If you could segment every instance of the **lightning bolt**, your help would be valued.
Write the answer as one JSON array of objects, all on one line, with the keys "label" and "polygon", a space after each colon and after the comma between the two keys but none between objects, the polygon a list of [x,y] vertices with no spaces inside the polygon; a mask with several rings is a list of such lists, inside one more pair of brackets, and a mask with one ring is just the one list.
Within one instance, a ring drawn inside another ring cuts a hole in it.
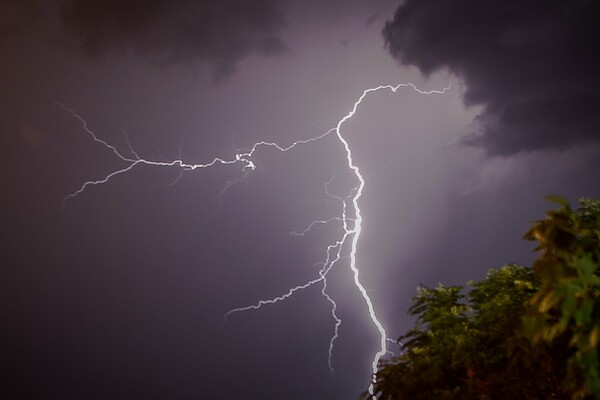
[{"label": "lightning bolt", "polygon": [[[376,315],[373,303],[360,279],[360,271],[357,265],[358,242],[362,231],[362,211],[359,204],[366,184],[365,179],[354,159],[350,145],[342,133],[342,126],[355,115],[364,99],[371,93],[388,90],[394,93],[401,88],[410,88],[421,95],[442,94],[450,89],[450,85],[440,90],[423,91],[411,83],[403,83],[396,85],[382,85],[364,90],[359,98],[355,101],[351,110],[337,122],[336,126],[323,134],[308,139],[295,141],[290,146],[282,146],[273,142],[260,141],[254,144],[249,150],[236,153],[234,157],[229,159],[217,157],[205,164],[193,164],[184,162],[181,157],[171,161],[159,161],[141,157],[132,147],[125,132],[126,142],[130,155],[124,155],[115,146],[100,138],[89,128],[83,117],[61,103],[57,105],[80,121],[85,132],[91,136],[94,141],[104,146],[127,165],[123,168],[112,171],[100,179],[86,181],[76,190],[64,197],[63,205],[91,187],[108,183],[112,178],[130,171],[139,166],[180,167],[180,174],[174,183],[179,179],[184,172],[224,165],[240,164],[243,175],[255,170],[256,166],[253,160],[254,153],[261,147],[270,147],[282,152],[287,152],[299,146],[317,142],[331,135],[337,138],[344,151],[347,167],[356,178],[357,184],[346,198],[333,195],[329,191],[328,186],[335,178],[335,174],[325,185],[326,194],[341,203],[341,211],[339,216],[313,222],[300,232],[292,231],[290,235],[303,236],[317,226],[341,221],[342,233],[340,238],[326,247],[325,258],[323,262],[316,264],[321,266],[317,277],[302,284],[291,288],[280,296],[259,301],[251,305],[232,309],[223,316],[225,320],[235,313],[253,310],[288,299],[298,292],[320,283],[322,296],[331,304],[331,314],[334,321],[334,333],[330,340],[328,354],[328,366],[333,371],[332,354],[342,321],[336,314],[337,304],[327,292],[327,275],[343,258],[342,253],[349,245],[349,266],[353,276],[354,285],[362,297],[367,307],[370,320],[379,334],[379,349],[374,356],[372,363],[372,378],[368,390],[371,396],[375,400],[374,389],[377,369],[380,359],[388,352],[387,341],[393,342],[387,336],[385,329]],[[223,195],[234,182],[228,182],[221,193]]]}]

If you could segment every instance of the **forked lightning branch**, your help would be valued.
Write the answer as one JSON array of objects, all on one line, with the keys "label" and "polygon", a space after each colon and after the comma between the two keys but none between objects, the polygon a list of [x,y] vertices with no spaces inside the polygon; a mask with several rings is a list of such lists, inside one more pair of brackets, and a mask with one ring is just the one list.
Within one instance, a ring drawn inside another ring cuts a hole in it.
[{"label": "forked lightning branch", "polygon": [[[422,95],[442,94],[449,90],[450,86],[440,90],[423,91],[411,83],[394,85],[384,85],[366,89],[354,103],[352,109],[330,130],[318,136],[303,140],[299,140],[285,146],[272,142],[260,141],[251,146],[249,151],[237,153],[233,158],[224,158],[216,157],[207,163],[193,164],[185,162],[180,158],[169,161],[157,161],[141,157],[127,141],[128,152],[124,153],[115,146],[97,136],[87,125],[84,118],[71,109],[59,104],[66,111],[81,122],[84,130],[94,141],[103,146],[127,165],[111,172],[99,179],[86,181],[75,191],[64,198],[65,203],[92,187],[109,183],[112,178],[126,173],[138,167],[149,166],[171,168],[179,168],[181,172],[212,168],[224,165],[238,165],[244,173],[252,172],[256,167],[255,153],[259,148],[268,147],[280,152],[292,151],[297,147],[307,145],[318,145],[325,137],[334,136],[344,151],[347,169],[356,179],[356,184],[345,197],[337,196],[330,193],[328,187],[331,181],[326,184],[326,194],[339,203],[339,214],[327,220],[311,222],[302,232],[292,232],[293,235],[301,236],[309,232],[312,227],[320,224],[339,223],[342,228],[342,234],[334,241],[324,246],[324,257],[317,276],[301,285],[292,287],[286,292],[274,298],[258,300],[255,304],[240,307],[230,310],[224,316],[224,320],[236,313],[255,310],[288,299],[297,293],[314,285],[321,285],[321,294],[331,306],[331,313],[334,323],[333,334],[329,342],[328,362],[329,368],[333,370],[332,357],[334,345],[342,322],[336,313],[337,306],[334,300],[327,291],[327,275],[339,263],[346,260],[352,273],[355,288],[364,300],[368,310],[368,317],[379,334],[379,349],[373,357],[372,366],[373,376],[369,391],[373,395],[373,385],[379,361],[387,352],[388,337],[376,314],[372,301],[360,279],[360,271],[356,261],[358,244],[362,228],[362,214],[359,203],[366,185],[359,166],[354,161],[351,147],[342,132],[343,125],[355,115],[364,99],[369,95],[376,92],[386,90],[394,92],[401,88],[409,88]],[[342,254],[349,254],[346,258]]]}]

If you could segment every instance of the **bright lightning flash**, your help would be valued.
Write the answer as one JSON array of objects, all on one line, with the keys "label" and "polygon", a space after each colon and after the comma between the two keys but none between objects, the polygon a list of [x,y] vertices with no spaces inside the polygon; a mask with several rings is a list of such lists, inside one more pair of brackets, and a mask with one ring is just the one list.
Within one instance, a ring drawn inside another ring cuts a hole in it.
[{"label": "bright lightning flash", "polygon": [[[112,171],[101,179],[84,182],[79,189],[65,197],[63,204],[77,196],[90,187],[105,184],[114,177],[128,172],[140,165],[164,167],[176,167],[180,169],[180,174],[174,183],[181,177],[184,172],[224,165],[240,164],[242,173],[246,174],[256,169],[253,157],[258,148],[271,147],[281,152],[287,152],[299,146],[319,141],[330,135],[334,135],[342,146],[345,152],[348,168],[356,178],[357,184],[345,198],[331,194],[328,189],[329,184],[335,179],[335,174],[325,185],[326,194],[341,204],[340,215],[326,220],[313,221],[301,232],[290,232],[295,236],[303,236],[317,225],[341,222],[343,230],[340,238],[326,247],[325,258],[318,273],[318,277],[291,288],[284,294],[270,299],[260,300],[255,304],[230,310],[224,315],[225,319],[237,312],[256,310],[264,306],[288,299],[296,293],[319,283],[322,285],[321,294],[331,305],[331,314],[334,320],[334,333],[330,340],[328,355],[328,366],[332,370],[332,354],[335,340],[338,336],[341,319],[336,315],[337,304],[327,292],[327,275],[338,262],[343,259],[343,250],[349,248],[349,266],[353,274],[354,284],[367,305],[369,317],[380,336],[380,347],[374,356],[372,363],[373,376],[369,388],[369,392],[375,400],[373,393],[378,363],[388,351],[386,342],[391,341],[387,336],[384,328],[375,313],[373,304],[366,290],[359,279],[359,271],[356,260],[358,242],[362,229],[362,214],[359,204],[365,185],[365,180],[359,168],[355,163],[350,145],[342,133],[342,125],[354,116],[363,100],[371,93],[383,90],[389,90],[395,93],[399,88],[408,87],[423,95],[442,94],[450,89],[450,85],[441,90],[422,91],[411,83],[395,85],[383,85],[364,90],[360,97],[355,101],[352,110],[338,121],[335,127],[318,136],[303,140],[299,140],[286,147],[273,142],[260,141],[254,144],[248,151],[240,152],[230,159],[216,157],[206,164],[192,164],[184,162],[181,158],[170,161],[157,161],[141,157],[132,147],[125,133],[129,155],[125,155],[113,145],[97,137],[95,133],[89,129],[85,120],[72,109],[59,103],[58,105],[82,123],[83,128],[95,141],[111,151],[127,165],[120,169]],[[231,186],[232,182],[228,182],[221,195]]]}]

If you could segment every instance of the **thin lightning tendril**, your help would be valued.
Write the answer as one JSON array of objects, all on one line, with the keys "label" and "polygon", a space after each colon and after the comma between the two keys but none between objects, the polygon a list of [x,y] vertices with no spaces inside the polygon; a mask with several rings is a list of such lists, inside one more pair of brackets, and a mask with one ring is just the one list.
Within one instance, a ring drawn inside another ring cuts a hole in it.
[{"label": "thin lightning tendril", "polygon": [[[242,175],[254,170],[256,166],[252,158],[259,147],[271,147],[281,152],[287,152],[301,145],[319,141],[332,134],[336,136],[345,151],[348,169],[353,173],[358,182],[346,199],[329,193],[328,186],[335,178],[335,174],[326,184],[326,195],[341,202],[342,207],[340,216],[327,219],[314,221],[300,232],[292,231],[290,235],[303,236],[316,226],[328,224],[335,221],[341,222],[343,232],[341,238],[326,247],[325,261],[315,265],[322,265],[317,277],[302,284],[291,288],[282,295],[267,300],[259,300],[256,304],[232,309],[224,315],[224,320],[235,313],[259,309],[263,306],[272,304],[288,299],[296,293],[322,282],[321,294],[331,305],[331,314],[335,322],[333,335],[329,341],[328,364],[332,372],[332,354],[342,321],[336,314],[337,304],[327,292],[327,275],[342,258],[343,249],[349,244],[349,266],[353,276],[354,284],[365,302],[371,320],[380,335],[380,347],[374,356],[372,363],[372,379],[368,390],[371,396],[375,400],[374,390],[377,369],[380,359],[388,353],[387,342],[396,342],[388,338],[384,328],[376,315],[372,301],[359,278],[360,272],[357,266],[357,253],[358,243],[362,230],[362,212],[359,205],[365,186],[365,180],[359,168],[354,161],[352,151],[348,142],[342,134],[342,126],[355,115],[361,103],[370,93],[382,90],[389,90],[394,93],[400,88],[409,87],[421,95],[442,94],[450,89],[450,85],[441,90],[422,91],[410,82],[396,85],[383,85],[364,90],[362,94],[355,102],[351,111],[338,121],[335,127],[318,136],[303,140],[299,140],[286,147],[273,142],[260,141],[244,152],[236,153],[234,158],[228,159],[217,157],[205,164],[192,164],[184,162],[180,154],[178,159],[170,161],[157,161],[141,157],[132,147],[126,132],[123,132],[131,156],[125,156],[113,145],[98,137],[89,129],[85,120],[72,109],[58,103],[61,108],[80,121],[85,132],[89,134],[93,140],[111,151],[127,165],[108,174],[104,178],[84,182],[77,190],[64,197],[63,205],[83,192],[90,187],[104,184],[116,176],[129,172],[139,165],[180,168],[180,174],[174,183],[179,180],[184,172],[210,168],[217,165],[226,165],[241,164]],[[235,182],[228,182],[221,195]],[[348,207],[352,208],[353,219],[347,214]]]}]

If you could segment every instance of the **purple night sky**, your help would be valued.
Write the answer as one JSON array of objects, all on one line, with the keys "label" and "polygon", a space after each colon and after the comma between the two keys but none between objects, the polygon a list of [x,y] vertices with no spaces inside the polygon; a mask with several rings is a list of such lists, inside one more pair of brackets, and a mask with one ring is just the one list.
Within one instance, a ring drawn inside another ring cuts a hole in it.
[{"label": "purple night sky", "polygon": [[359,202],[363,220],[356,258],[362,284],[389,338],[396,338],[412,325],[406,311],[418,285],[457,284],[483,277],[487,269],[512,262],[531,263],[532,245],[521,240],[522,232],[551,205],[542,198],[555,193],[575,201],[580,197],[600,197],[600,4],[584,0],[404,0],[336,0],[316,2],[295,0],[1,0],[0,5],[0,114],[2,255],[0,259],[0,399],[354,399],[369,386],[372,360],[381,340],[354,280],[347,245],[327,277],[327,292],[336,303],[341,325],[332,355],[333,373],[328,366],[328,347],[336,324],[319,282],[285,301],[222,318],[228,311],[282,295],[291,288],[317,278],[328,247],[343,233],[340,221],[317,225],[302,237],[289,233],[303,231],[311,222],[340,217],[341,203],[332,197],[350,195],[358,180],[348,167],[345,150],[333,134],[284,152],[264,146],[252,153],[253,171],[238,163],[182,172],[178,166],[139,165],[62,202],[87,181],[96,181],[129,165],[87,133],[81,121],[58,104],[74,109],[95,135],[128,157],[168,163],[207,164],[217,157],[230,161],[262,140],[286,146],[327,133],[346,115],[366,88],[412,82],[423,91],[450,89],[443,94],[422,95],[409,87],[370,93],[341,130],[366,184]]}]

